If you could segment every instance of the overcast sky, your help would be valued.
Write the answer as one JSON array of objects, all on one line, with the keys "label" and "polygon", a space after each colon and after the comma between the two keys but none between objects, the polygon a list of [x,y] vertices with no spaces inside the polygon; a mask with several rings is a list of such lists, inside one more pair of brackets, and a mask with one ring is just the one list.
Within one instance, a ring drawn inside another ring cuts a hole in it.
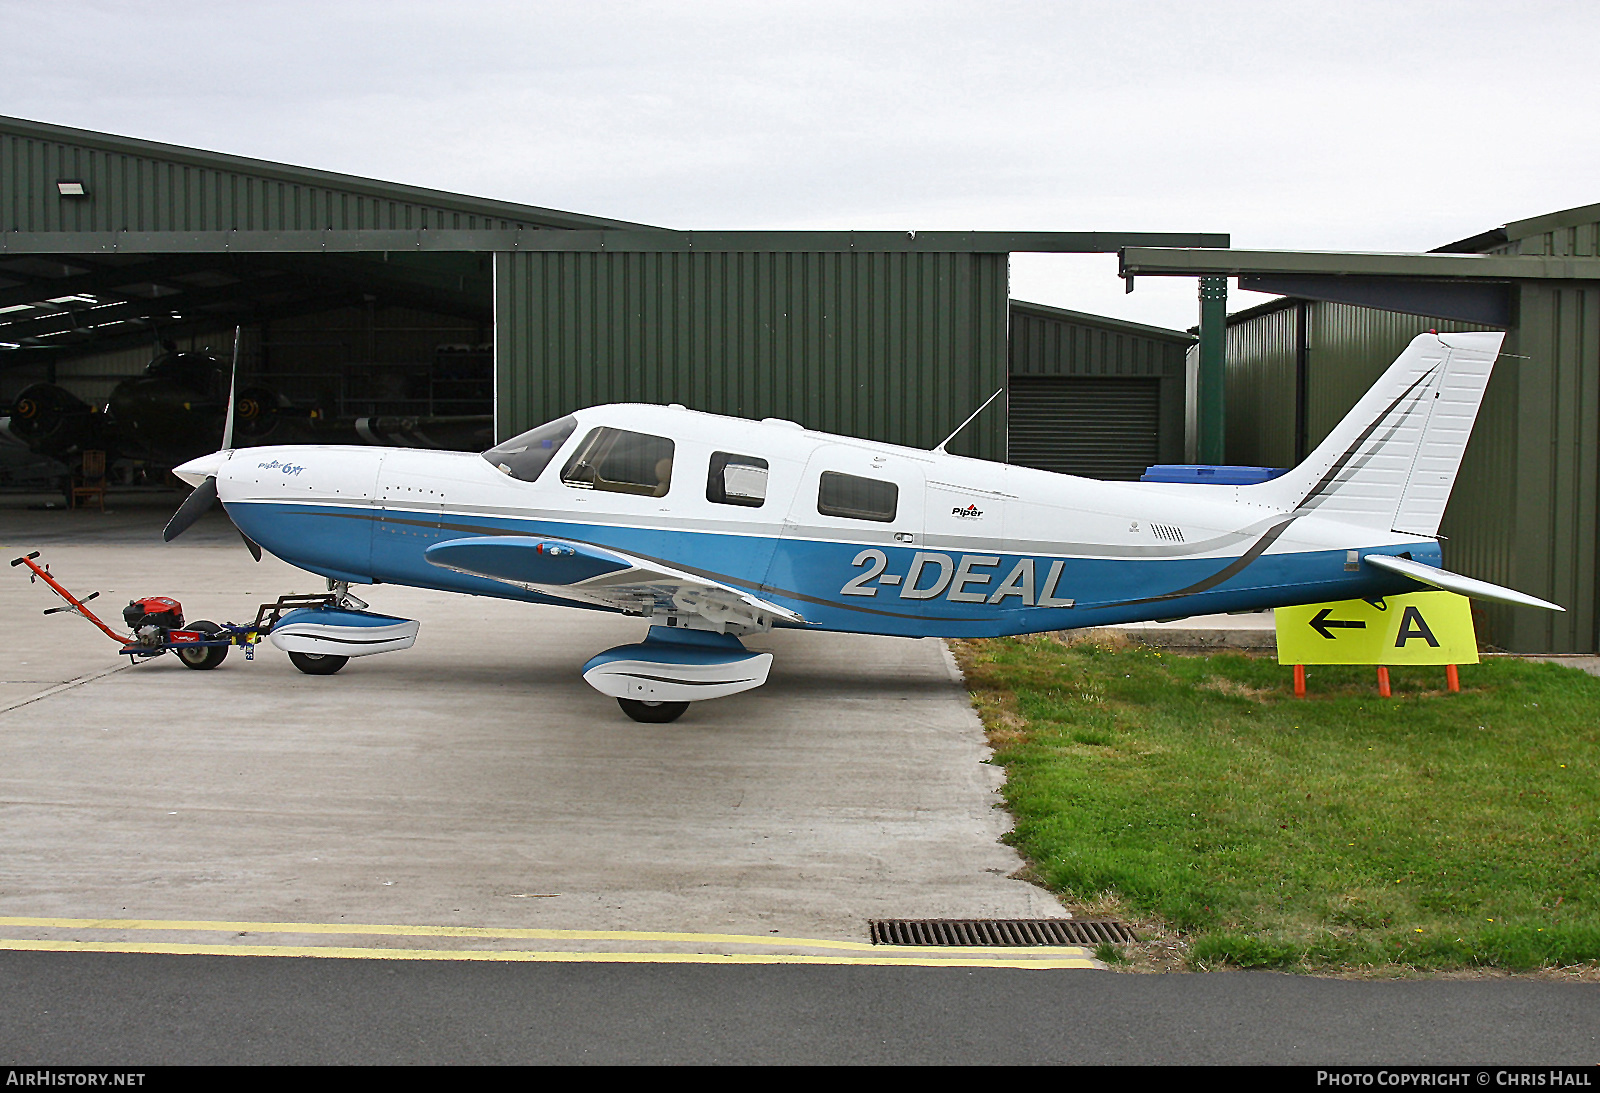
[{"label": "overcast sky", "polygon": [[[0,113],[388,180],[680,228],[785,228],[1226,231],[1238,247],[1419,251],[1520,218],[1600,200],[1599,3],[1292,2],[941,3],[721,2],[143,3],[1,0]],[[1197,321],[1193,279],[1146,280],[1124,297],[1113,256],[1013,256],[1014,297],[1179,328]],[[1262,299],[1236,293],[1235,308]]]}]

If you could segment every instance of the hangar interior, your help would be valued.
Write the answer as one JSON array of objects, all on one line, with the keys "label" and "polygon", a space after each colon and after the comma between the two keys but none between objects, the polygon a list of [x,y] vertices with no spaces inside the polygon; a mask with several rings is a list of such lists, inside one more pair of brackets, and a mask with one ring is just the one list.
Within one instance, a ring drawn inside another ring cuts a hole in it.
[{"label": "hangar interior", "polygon": [[[951,450],[1100,477],[1136,478],[1146,465],[1182,455],[1182,351],[1191,335],[1008,300],[1008,254],[1015,250],[1111,252],[1124,245],[1226,246],[1226,235],[1141,233],[686,232],[434,191],[0,117],[0,406],[10,407],[0,486],[61,482],[90,448],[106,449],[114,484],[160,484],[168,466],[212,447],[220,434],[235,327],[239,327],[239,431],[255,440],[381,443],[475,449],[581,406],[610,401],[677,402],[716,413],[790,418],[815,428],[930,448],[997,389],[1008,397],[960,436]],[[1098,439],[1112,427],[1125,454],[1108,460]]]}]

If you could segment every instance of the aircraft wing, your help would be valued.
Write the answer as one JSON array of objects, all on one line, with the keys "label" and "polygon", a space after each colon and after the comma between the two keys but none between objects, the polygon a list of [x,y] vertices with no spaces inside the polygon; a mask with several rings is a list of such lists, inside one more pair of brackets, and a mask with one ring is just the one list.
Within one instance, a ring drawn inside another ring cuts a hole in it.
[{"label": "aircraft wing", "polygon": [[1433,587],[1471,597],[1508,604],[1537,607],[1555,611],[1565,611],[1561,606],[1514,590],[1457,574],[1411,560],[1380,554],[1363,555],[1363,560],[1370,564],[1405,576]]},{"label": "aircraft wing", "polygon": [[699,616],[713,622],[765,628],[778,620],[804,624],[803,616],[727,584],[611,549],[559,539],[521,536],[492,536],[449,540],[426,548],[425,560],[442,568],[492,579],[561,598],[581,601],[648,617],[660,611]]}]

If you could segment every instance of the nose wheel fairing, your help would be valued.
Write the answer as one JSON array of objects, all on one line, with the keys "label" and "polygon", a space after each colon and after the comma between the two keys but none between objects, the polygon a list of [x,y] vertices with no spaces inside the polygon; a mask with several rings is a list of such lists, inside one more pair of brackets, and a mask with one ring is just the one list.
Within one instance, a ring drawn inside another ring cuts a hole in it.
[{"label": "nose wheel fairing", "polygon": [[736,636],[705,631],[652,626],[644,642],[612,648],[590,659],[581,670],[585,681],[606,696],[634,702],[677,703],[724,697],[765,684],[772,661],[772,654],[748,652]]},{"label": "nose wheel fairing", "polygon": [[420,624],[416,621],[369,612],[347,610],[335,607],[300,608],[284,614],[272,628],[268,636],[272,644],[286,652],[319,656],[357,657],[409,648],[414,643]]}]

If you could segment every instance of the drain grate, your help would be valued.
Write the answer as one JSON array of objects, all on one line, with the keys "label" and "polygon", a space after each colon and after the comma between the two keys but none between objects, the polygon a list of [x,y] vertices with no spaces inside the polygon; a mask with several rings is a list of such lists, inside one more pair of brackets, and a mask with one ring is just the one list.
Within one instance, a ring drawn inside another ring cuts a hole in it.
[{"label": "drain grate", "polygon": [[1125,923],[1114,920],[1056,919],[1016,919],[948,920],[870,920],[870,934],[873,944],[910,946],[1022,946],[1091,945],[1105,942],[1126,943],[1138,940]]}]

